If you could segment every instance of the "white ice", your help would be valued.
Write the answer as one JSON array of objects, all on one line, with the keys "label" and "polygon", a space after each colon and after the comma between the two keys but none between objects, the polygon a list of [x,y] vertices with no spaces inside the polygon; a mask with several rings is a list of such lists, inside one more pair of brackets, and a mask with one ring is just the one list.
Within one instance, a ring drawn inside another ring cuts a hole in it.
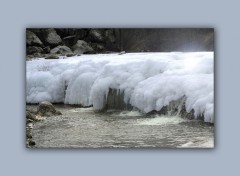
[{"label": "white ice", "polygon": [[[159,110],[170,102],[186,95],[186,108],[188,112],[194,108],[195,116],[203,114],[206,122],[214,122],[213,116],[214,76],[213,64],[214,60],[214,52],[188,52],[184,53],[178,52],[171,52],[169,53],[131,53],[122,55],[112,54],[107,54],[87,55],[77,56],[65,59],[51,60],[46,60],[42,58],[36,59],[31,61],[27,61],[27,71],[26,75],[27,79],[26,89],[27,99],[27,103],[37,103],[46,100],[52,102],[63,102],[67,104],[80,104],[84,106],[93,105],[93,109],[100,109],[104,107],[109,88],[116,89],[124,92],[124,100],[143,112],[149,112],[153,110]],[[65,86],[68,89],[65,91]]]}]

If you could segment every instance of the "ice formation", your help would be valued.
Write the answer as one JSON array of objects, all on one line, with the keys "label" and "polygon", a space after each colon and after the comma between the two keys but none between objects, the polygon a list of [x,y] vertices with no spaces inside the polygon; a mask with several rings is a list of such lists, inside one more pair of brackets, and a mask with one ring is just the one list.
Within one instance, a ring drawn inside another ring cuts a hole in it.
[{"label": "ice formation", "polygon": [[205,122],[214,122],[213,116],[214,76],[214,52],[171,52],[169,53],[131,53],[122,55],[114,54],[107,54],[87,55],[77,56],[65,59],[51,60],[46,60],[42,58],[27,61],[27,71],[26,75],[27,79],[26,89],[27,103],[37,103],[46,100],[52,102],[63,102],[67,104],[80,104],[84,106],[93,105],[93,109],[100,109],[104,107],[109,88],[116,89],[124,93],[124,101],[139,109],[144,112],[149,112],[153,110],[159,110],[164,106],[168,105],[172,101],[180,98],[186,95],[186,109],[188,112],[194,109],[195,116],[203,114]]}]

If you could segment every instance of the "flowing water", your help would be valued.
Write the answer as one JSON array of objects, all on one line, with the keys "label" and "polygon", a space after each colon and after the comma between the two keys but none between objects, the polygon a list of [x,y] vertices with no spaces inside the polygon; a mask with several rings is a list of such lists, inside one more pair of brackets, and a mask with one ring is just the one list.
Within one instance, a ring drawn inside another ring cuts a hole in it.
[{"label": "flowing water", "polygon": [[[91,108],[78,108],[66,105],[55,105],[56,109],[61,111],[63,115],[48,117],[41,121],[35,123],[32,131],[33,139],[36,143],[36,148],[134,148],[150,148],[154,147],[171,148],[188,148],[192,147],[197,148],[210,148],[214,147],[214,126],[200,121],[183,119],[177,116],[160,116],[155,114],[149,115],[143,114],[137,111],[125,111],[109,110],[103,113],[96,112]],[[36,109],[36,106],[30,105],[32,106],[27,106],[28,109]]]}]

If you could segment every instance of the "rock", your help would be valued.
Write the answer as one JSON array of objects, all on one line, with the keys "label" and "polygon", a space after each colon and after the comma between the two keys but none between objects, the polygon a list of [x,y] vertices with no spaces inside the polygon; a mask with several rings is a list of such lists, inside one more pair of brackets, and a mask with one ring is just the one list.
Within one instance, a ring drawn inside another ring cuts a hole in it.
[{"label": "rock", "polygon": [[43,50],[44,53],[50,53],[50,47],[48,46],[46,47],[44,47]]},{"label": "rock", "polygon": [[47,57],[44,58],[47,59],[58,59],[59,57],[59,56],[51,54],[52,55],[48,55]]},{"label": "rock", "polygon": [[43,49],[40,47],[33,46],[29,46],[28,48],[27,46],[27,55],[31,55],[37,53],[43,53]]},{"label": "rock", "polygon": [[127,52],[123,51],[119,53],[118,54],[118,55],[127,54],[125,53]]},{"label": "rock", "polygon": [[49,102],[48,101],[44,101],[40,103],[38,107],[37,112],[40,116],[44,116],[57,115],[61,115],[61,112],[56,110],[53,105]]},{"label": "rock", "polygon": [[49,52],[52,54],[60,54],[61,55],[72,54],[72,52],[70,48],[66,46],[58,46],[54,48]]},{"label": "rock", "polygon": [[27,122],[36,121],[37,120],[35,115],[29,111],[27,109],[26,114],[26,119],[29,121]]},{"label": "rock", "polygon": [[36,144],[34,141],[30,140],[29,139],[28,145],[31,146],[35,146]]},{"label": "rock", "polygon": [[28,30],[26,30],[26,41],[27,45],[42,46],[43,44],[39,38],[38,39],[37,35],[32,32]]},{"label": "rock", "polygon": [[107,42],[114,43],[116,40],[112,29],[107,30],[105,31],[105,35]]},{"label": "rock", "polygon": [[92,43],[91,46],[93,47],[94,51],[99,52],[103,52],[105,48],[102,44],[96,43]]},{"label": "rock", "polygon": [[44,40],[47,45],[52,46],[56,46],[62,43],[61,37],[58,35],[54,29],[46,29],[46,31],[45,29],[43,33],[44,37]]},{"label": "rock", "polygon": [[80,54],[92,52],[94,51],[92,47],[86,42],[82,40],[78,40],[77,42],[72,48],[74,52],[74,54]]},{"label": "rock", "polygon": [[68,57],[71,57],[76,55],[72,53],[71,53],[65,55]]},{"label": "rock", "polygon": [[63,38],[63,41],[66,46],[70,46],[69,47],[74,45],[74,43],[75,45],[78,39],[76,36],[77,35],[71,35],[73,36],[68,36]]},{"label": "rock", "polygon": [[104,40],[104,38],[100,31],[100,30],[95,29],[91,29],[89,33],[89,37],[88,35],[90,41],[95,42],[103,42]]}]

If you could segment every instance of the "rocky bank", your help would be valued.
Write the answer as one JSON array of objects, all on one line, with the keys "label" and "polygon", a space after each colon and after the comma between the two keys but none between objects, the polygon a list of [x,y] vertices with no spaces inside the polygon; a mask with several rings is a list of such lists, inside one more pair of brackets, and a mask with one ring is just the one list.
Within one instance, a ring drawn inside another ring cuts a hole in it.
[{"label": "rocky bank", "polygon": [[57,59],[61,56],[71,57],[71,56],[84,54],[107,53],[126,51],[127,52],[159,52],[182,51],[214,51],[214,28],[26,28],[26,59],[37,58],[42,57],[48,59]]}]

